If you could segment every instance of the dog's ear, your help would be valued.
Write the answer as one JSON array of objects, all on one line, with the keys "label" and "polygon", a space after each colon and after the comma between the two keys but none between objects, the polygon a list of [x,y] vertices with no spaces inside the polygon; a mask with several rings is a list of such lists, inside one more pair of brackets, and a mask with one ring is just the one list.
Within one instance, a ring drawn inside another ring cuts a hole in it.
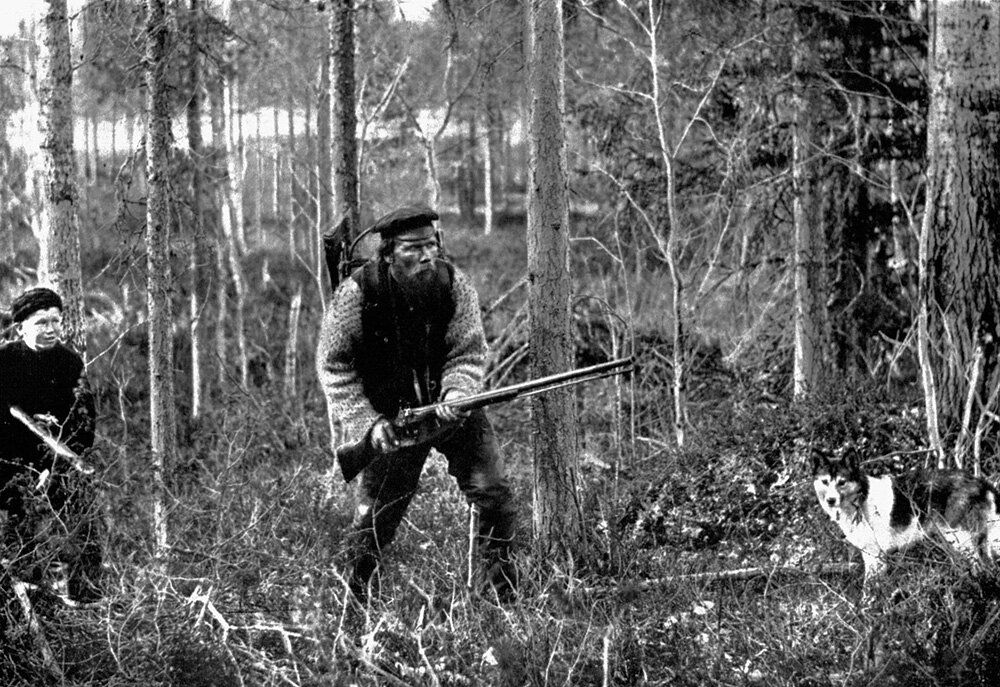
[{"label": "dog's ear", "polygon": [[859,471],[861,466],[861,457],[856,448],[852,446],[848,446],[843,453],[842,459],[843,465],[846,471],[851,473]]},{"label": "dog's ear", "polygon": [[829,464],[829,457],[828,453],[825,449],[818,447],[813,447],[811,450],[813,474],[817,473],[827,468]]}]

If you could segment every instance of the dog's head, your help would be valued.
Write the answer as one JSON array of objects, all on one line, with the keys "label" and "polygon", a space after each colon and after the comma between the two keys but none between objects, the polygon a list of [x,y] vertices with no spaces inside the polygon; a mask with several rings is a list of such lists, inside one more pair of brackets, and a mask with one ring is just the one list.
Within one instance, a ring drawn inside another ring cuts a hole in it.
[{"label": "dog's head", "polygon": [[813,452],[813,483],[818,501],[825,511],[834,519],[838,519],[838,514],[847,511],[854,512],[860,505],[867,492],[867,479],[861,469],[858,454],[849,448],[842,457],[836,457],[827,452],[817,450]]}]

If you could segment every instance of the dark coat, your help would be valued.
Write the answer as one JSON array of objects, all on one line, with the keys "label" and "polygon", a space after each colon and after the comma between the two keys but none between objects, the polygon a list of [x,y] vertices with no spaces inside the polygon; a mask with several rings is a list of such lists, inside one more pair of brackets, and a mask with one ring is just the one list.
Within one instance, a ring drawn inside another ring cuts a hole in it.
[{"label": "dark coat", "polygon": [[[11,406],[17,406],[31,417],[37,414],[50,414],[58,420],[60,426],[50,428],[50,432],[79,454],[92,447],[94,439],[94,402],[87,383],[83,361],[75,352],[60,343],[49,350],[34,351],[21,340],[0,346],[0,460],[9,468],[10,464],[38,467],[49,459],[38,438],[10,413]],[[6,468],[0,467],[0,474],[9,474]]]}]

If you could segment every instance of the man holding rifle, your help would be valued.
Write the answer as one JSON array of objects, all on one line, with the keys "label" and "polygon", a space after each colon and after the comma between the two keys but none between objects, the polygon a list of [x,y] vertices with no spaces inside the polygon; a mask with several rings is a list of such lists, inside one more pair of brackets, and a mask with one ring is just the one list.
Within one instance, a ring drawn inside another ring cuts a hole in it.
[{"label": "man holding rifle", "polygon": [[81,357],[61,342],[62,299],[53,290],[41,287],[30,289],[14,300],[10,312],[16,339],[0,347],[0,508],[7,513],[1,557],[10,571],[27,582],[42,582],[45,562],[37,560],[37,546],[41,543],[40,520],[55,513],[58,531],[52,533],[53,540],[61,539],[68,528],[69,546],[60,546],[59,562],[67,566],[68,595],[75,601],[93,601],[99,596],[98,579],[101,563],[101,549],[97,540],[88,485],[77,473],[90,471],[79,457],[93,445],[95,409]]},{"label": "man holding rifle", "polygon": [[401,409],[441,402],[452,402],[482,390],[486,345],[477,295],[468,277],[440,256],[440,238],[432,223],[439,217],[431,208],[420,205],[402,207],[378,220],[372,230],[381,237],[378,255],[341,282],[325,315],[319,344],[317,369],[327,400],[335,452],[352,451],[363,458],[355,470],[342,465],[347,481],[361,468],[360,494],[350,539],[350,589],[361,600],[377,587],[381,552],[391,542],[412,498],[429,451],[434,447],[446,457],[449,471],[468,500],[479,509],[478,547],[485,559],[485,578],[503,601],[513,596],[517,582],[510,554],[516,516],[509,484],[492,426],[483,410],[457,411],[445,403],[436,408],[435,433],[413,439],[393,423]]}]

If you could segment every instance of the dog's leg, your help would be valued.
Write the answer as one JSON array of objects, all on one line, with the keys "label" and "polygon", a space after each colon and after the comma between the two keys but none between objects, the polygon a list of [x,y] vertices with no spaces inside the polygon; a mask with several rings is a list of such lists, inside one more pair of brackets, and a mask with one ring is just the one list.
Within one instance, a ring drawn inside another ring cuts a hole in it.
[{"label": "dog's leg", "polygon": [[983,548],[984,554],[984,558],[991,563],[995,563],[1000,555],[1000,517],[989,517],[985,524],[985,539]]},{"label": "dog's leg", "polygon": [[862,557],[864,565],[864,580],[866,585],[872,582],[877,578],[883,575],[887,567],[887,563],[886,558],[882,552],[874,550],[862,549]]},{"label": "dog's leg", "polygon": [[947,527],[940,527],[939,531],[944,540],[960,555],[970,562],[976,568],[981,561],[980,553],[982,537],[981,533],[967,530]]},{"label": "dog's leg", "polygon": [[861,549],[864,566],[864,576],[862,584],[862,598],[865,604],[873,603],[875,597],[874,593],[877,581],[884,573],[887,567],[887,562],[883,553],[877,550]]}]

